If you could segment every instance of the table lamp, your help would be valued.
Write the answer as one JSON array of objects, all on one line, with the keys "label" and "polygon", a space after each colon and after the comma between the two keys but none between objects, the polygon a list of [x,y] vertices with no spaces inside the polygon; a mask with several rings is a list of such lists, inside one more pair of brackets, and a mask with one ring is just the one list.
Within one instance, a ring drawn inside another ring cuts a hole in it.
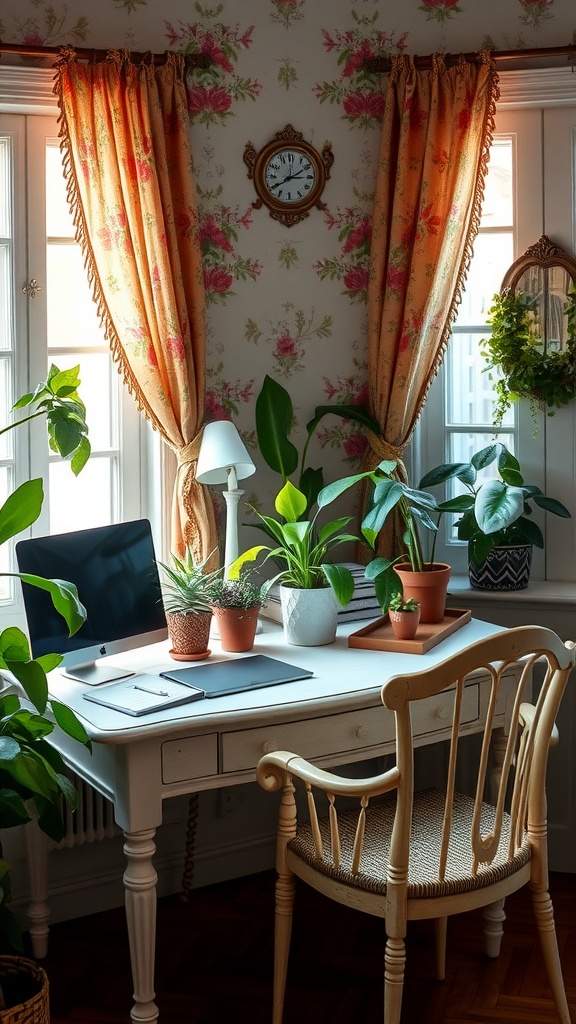
[{"label": "table lamp", "polygon": [[244,491],[238,488],[238,481],[252,475],[256,468],[234,424],[226,419],[209,423],[204,427],[202,440],[196,468],[196,479],[200,484],[211,485],[227,483],[227,489],[222,492],[226,502],[226,533],[225,537],[224,576],[228,580],[229,568],[238,556],[238,503]]}]

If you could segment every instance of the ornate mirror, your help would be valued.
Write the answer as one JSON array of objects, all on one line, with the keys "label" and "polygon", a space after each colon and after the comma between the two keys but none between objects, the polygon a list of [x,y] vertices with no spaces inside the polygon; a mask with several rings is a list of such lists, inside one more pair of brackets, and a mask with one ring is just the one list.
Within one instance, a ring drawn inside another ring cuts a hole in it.
[{"label": "ornate mirror", "polygon": [[531,330],[532,335],[540,340],[544,354],[565,351],[569,340],[567,310],[569,286],[576,286],[576,259],[551,241],[546,235],[542,235],[538,242],[527,249],[525,253],[514,262],[507,272],[502,282],[501,291],[509,288],[513,295],[522,292],[534,315]]}]

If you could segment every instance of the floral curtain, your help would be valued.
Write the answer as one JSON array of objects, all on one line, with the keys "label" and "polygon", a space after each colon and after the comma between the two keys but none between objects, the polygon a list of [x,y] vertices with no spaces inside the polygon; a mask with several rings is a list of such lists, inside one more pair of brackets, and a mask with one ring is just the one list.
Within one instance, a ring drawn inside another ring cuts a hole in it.
[{"label": "floral curtain", "polygon": [[449,68],[442,55],[434,55],[431,68],[418,70],[410,56],[394,56],[385,101],[377,175],[368,296],[369,409],[382,428],[380,437],[370,433],[365,468],[374,468],[383,458],[399,460],[398,472],[405,478],[402,455],[409,440],[433,378],[440,366],[460,298],[478,228],[498,91],[496,66],[487,51],[470,60],[462,59]]},{"label": "floral curtain", "polygon": [[61,111],[61,142],[70,203],[98,308],[115,360],[136,403],[177,456],[178,466],[172,510],[171,549],[181,555],[188,544],[198,558],[208,555],[216,546],[216,530],[210,494],[194,480],[204,406],[205,337],[205,298],[198,235],[198,223],[182,55],[169,52],[163,65],[132,63],[128,54],[112,51],[99,63],[81,64],[72,48],[64,48],[56,64],[55,90]]}]

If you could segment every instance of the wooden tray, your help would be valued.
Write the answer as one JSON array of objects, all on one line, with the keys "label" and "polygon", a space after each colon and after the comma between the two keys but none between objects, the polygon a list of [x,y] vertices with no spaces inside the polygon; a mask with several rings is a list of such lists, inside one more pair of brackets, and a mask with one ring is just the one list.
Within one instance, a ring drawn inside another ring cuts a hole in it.
[{"label": "wooden tray", "polygon": [[471,610],[453,609],[446,609],[443,621],[436,623],[420,623],[415,638],[411,640],[396,640],[387,614],[350,635],[348,639],[348,646],[352,648],[363,648],[401,653],[423,654],[441,642],[471,619]]}]

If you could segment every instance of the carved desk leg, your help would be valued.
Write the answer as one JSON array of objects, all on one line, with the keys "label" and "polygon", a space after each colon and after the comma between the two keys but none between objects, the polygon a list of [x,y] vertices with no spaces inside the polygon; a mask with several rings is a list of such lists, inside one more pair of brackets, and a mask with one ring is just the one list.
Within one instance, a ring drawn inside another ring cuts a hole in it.
[{"label": "carved desk leg", "polygon": [[47,882],[48,840],[46,836],[40,829],[36,821],[32,820],[26,827],[25,831],[30,889],[30,901],[28,907],[28,921],[33,953],[34,957],[40,959],[46,957],[48,949],[48,945],[50,909],[47,900]]},{"label": "carved desk leg", "polygon": [[134,1024],[152,1024],[157,1021],[159,1012],[154,1000],[154,979],[157,899],[156,894],[157,875],[153,865],[155,828],[140,832],[125,833],[124,851],[127,858],[127,865],[124,875],[125,901],[134,993],[134,1005],[131,1012],[131,1018]]}]

